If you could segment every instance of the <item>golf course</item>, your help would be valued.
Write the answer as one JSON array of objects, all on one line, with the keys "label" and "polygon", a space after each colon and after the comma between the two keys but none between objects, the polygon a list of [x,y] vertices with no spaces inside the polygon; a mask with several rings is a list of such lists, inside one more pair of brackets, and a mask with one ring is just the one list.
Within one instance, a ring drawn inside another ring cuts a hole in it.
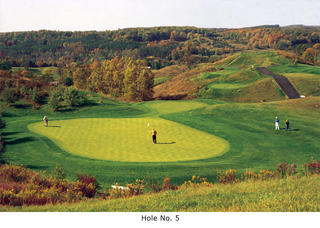
[{"label": "golf course", "polygon": [[[34,89],[25,98],[2,104],[2,127],[1,132],[4,148],[0,155],[1,166],[0,173],[4,182],[0,200],[5,205],[2,210],[9,211],[214,211],[319,211],[317,203],[308,203],[316,198],[318,175],[310,178],[310,172],[317,173],[320,156],[320,96],[320,67],[294,63],[274,50],[254,50],[231,55],[214,63],[198,64],[189,69],[185,66],[168,66],[147,75],[156,75],[152,89],[154,97],[148,101],[132,101],[78,89],[70,85],[53,86],[37,107],[28,100],[33,97]],[[275,117],[280,119],[279,130],[275,130]],[[157,131],[155,144],[153,141],[153,131]],[[125,191],[114,187],[119,186],[130,189]],[[43,120],[45,115],[48,119],[48,127]],[[290,126],[287,130],[286,120],[290,120]],[[11,186],[16,186],[17,192],[13,192]]]},{"label": "golf course", "polygon": [[[6,149],[1,158],[7,163],[20,164],[35,170],[51,172],[58,163],[66,170],[67,178],[74,179],[78,173],[89,173],[97,178],[98,182],[104,189],[115,183],[126,184],[138,178],[149,180],[159,180],[169,176],[175,184],[180,184],[191,176],[195,175],[204,176],[213,182],[217,181],[216,177],[219,172],[229,169],[234,169],[240,172],[250,169],[255,170],[272,169],[280,162],[296,163],[301,170],[303,164],[318,156],[320,144],[316,136],[320,133],[319,112],[319,97],[263,103],[241,104],[210,100],[200,99],[189,101],[154,101],[129,104],[105,99],[102,104],[95,104],[96,97],[91,97],[92,104],[78,109],[62,112],[51,113],[44,107],[39,110],[33,110],[28,105],[16,104],[4,111],[3,117],[7,124],[3,134],[6,144]],[[152,127],[158,131],[157,144],[152,144],[151,131]],[[274,131],[274,116],[280,117],[280,131]],[[291,120],[292,126],[290,131],[284,131],[284,122],[287,118]],[[42,119],[45,114],[49,119],[49,127],[44,127]]]}]

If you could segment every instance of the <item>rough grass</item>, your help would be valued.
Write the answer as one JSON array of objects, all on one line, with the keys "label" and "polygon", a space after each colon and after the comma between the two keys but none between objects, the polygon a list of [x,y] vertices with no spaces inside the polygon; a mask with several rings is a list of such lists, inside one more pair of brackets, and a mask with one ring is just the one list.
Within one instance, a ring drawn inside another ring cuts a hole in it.
[{"label": "rough grass", "polygon": [[209,84],[206,88],[200,90],[199,93],[201,97],[205,98],[209,98],[213,99],[214,98],[223,100],[227,101],[242,102],[263,102],[281,100],[285,98],[284,94],[274,80],[270,78],[266,78],[250,83],[213,83]]},{"label": "rough grass", "polygon": [[243,67],[260,66],[267,67],[274,64],[288,64],[290,61],[286,58],[283,56],[278,54],[277,51],[271,50],[262,50],[258,51],[250,51],[238,53],[221,60],[216,62],[214,66],[221,67]]},{"label": "rough grass", "polygon": [[320,94],[320,75],[305,73],[286,73],[282,75],[284,75],[287,77],[300,94],[305,96],[309,96],[313,95],[314,96],[319,96]]},{"label": "rough grass", "polygon": [[[201,131],[170,121],[165,120],[158,118],[112,118],[108,119],[102,118],[94,118],[86,119],[82,118],[69,120],[55,121],[50,122],[49,127],[44,127],[43,123],[39,122],[28,126],[33,132],[46,136],[66,151],[72,154],[90,158],[113,161],[138,162],[164,162],[179,161],[196,160],[208,158],[220,155],[228,150],[228,143],[223,139]],[[152,143],[151,133],[152,128],[156,129],[158,133],[157,138],[157,144]]]},{"label": "rough grass", "polygon": [[203,212],[318,212],[320,208],[319,202],[320,198],[320,187],[319,183],[320,179],[319,175],[309,177],[280,179],[265,181],[243,182],[231,185],[222,185],[218,184],[211,187],[188,188],[176,191],[169,191],[156,194],[149,194],[126,199],[117,199],[104,201],[92,200],[71,204],[66,204],[24,207],[4,207],[0,208],[1,211],[55,211],[96,212],[101,211],[108,212],[146,212],[150,211]]}]

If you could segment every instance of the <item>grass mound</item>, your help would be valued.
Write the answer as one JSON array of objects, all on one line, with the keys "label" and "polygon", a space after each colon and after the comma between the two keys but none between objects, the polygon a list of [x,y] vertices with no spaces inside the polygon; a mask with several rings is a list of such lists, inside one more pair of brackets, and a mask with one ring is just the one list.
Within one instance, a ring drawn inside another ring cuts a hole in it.
[{"label": "grass mound", "polygon": [[[38,133],[46,136],[66,151],[76,155],[90,158],[113,161],[138,162],[158,162],[187,161],[203,159],[217,156],[227,151],[228,147],[228,143],[221,138],[171,121],[154,118],[114,118],[110,119],[94,118],[78,119],[58,121],[51,121],[49,127],[44,127],[41,122],[29,125],[29,129]],[[153,144],[151,138],[151,131],[153,127],[158,131],[157,144]]]}]

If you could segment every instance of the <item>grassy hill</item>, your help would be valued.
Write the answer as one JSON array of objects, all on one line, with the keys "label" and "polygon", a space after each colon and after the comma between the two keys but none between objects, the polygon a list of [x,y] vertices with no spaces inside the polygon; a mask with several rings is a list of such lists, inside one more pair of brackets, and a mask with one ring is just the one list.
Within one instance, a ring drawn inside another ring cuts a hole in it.
[{"label": "grassy hill", "polygon": [[[261,102],[281,100],[286,99],[285,95],[274,79],[258,72],[255,68],[259,66],[267,67],[275,73],[282,74],[293,80],[293,84],[301,94],[312,95],[318,95],[319,87],[320,72],[319,67],[302,64],[293,65],[292,60],[285,57],[288,53],[266,50],[268,51],[251,51],[238,53],[218,61],[213,64],[201,64],[190,70],[177,75],[176,77],[170,77],[165,80],[154,88],[155,92],[155,97],[161,98],[172,97],[176,97],[181,98],[177,95],[184,95],[183,98],[188,99],[198,97],[203,98],[218,99],[226,101],[239,102]],[[312,74],[312,77],[307,77],[307,74]],[[292,77],[293,73],[300,74]],[[286,74],[291,72],[291,75]]]}]

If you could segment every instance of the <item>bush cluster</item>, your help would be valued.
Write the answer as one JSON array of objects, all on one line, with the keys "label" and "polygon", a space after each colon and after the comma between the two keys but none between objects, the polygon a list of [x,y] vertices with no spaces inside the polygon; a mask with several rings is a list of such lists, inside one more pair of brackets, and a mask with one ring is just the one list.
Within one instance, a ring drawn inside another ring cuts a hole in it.
[{"label": "bush cluster", "polygon": [[82,175],[78,175],[77,181],[72,182],[47,176],[43,173],[38,173],[24,167],[5,164],[7,165],[0,165],[0,205],[18,206],[27,205],[36,205],[53,204],[67,202],[75,202],[87,198],[98,197],[97,190],[98,186],[94,177]]},{"label": "bush cluster", "polygon": [[86,104],[88,100],[87,95],[87,93],[76,89],[77,88],[72,87],[64,88],[65,87],[61,87],[57,89],[52,91],[51,92],[49,96],[48,103],[49,107],[54,111],[58,110],[60,106],[64,105],[73,107],[78,106],[80,106]]}]

